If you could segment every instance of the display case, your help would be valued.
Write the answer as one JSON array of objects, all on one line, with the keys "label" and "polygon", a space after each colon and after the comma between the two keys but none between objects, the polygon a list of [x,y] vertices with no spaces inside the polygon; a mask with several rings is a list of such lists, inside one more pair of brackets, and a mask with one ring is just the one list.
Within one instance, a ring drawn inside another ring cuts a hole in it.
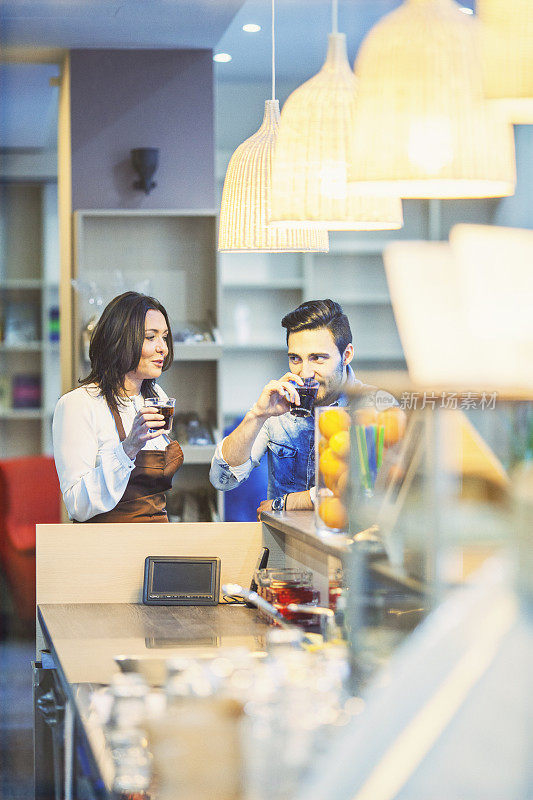
[{"label": "display case", "polygon": [[360,588],[347,594],[347,615],[354,658],[365,675],[389,657],[397,642],[387,636],[367,638],[368,615],[380,613],[384,600],[375,578],[395,578],[404,582],[404,589],[395,598],[397,612],[405,621],[407,630],[444,601],[450,591],[468,581],[476,580],[477,571],[490,558],[511,552],[514,559],[523,545],[518,540],[518,527],[515,518],[519,485],[523,496],[527,473],[533,488],[533,403],[524,398],[504,396],[500,393],[436,389],[422,391],[417,387],[399,393],[407,423],[404,435],[385,449],[377,471],[369,482],[367,463],[362,457],[355,430],[362,399],[354,396],[351,407],[352,427],[349,486],[344,499],[348,510],[347,532],[356,540],[364,531],[373,533],[370,539],[351,549],[345,565],[347,585]]}]

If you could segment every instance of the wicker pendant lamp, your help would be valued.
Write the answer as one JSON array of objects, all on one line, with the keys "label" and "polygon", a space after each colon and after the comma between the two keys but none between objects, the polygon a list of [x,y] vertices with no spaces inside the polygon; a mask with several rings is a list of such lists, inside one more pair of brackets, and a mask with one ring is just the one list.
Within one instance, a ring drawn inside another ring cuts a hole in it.
[{"label": "wicker pendant lamp", "polygon": [[482,49],[486,96],[509,122],[520,124],[533,124],[533,3],[529,0],[477,0],[476,8],[478,16],[482,23]]},{"label": "wicker pendant lamp", "polygon": [[513,194],[516,178],[513,130],[490,109],[484,98],[477,20],[462,13],[455,0],[406,0],[400,7],[382,19],[370,32],[362,45],[355,65],[358,99],[349,180],[356,182],[357,192],[400,196],[404,198],[466,198],[504,196]]},{"label": "wicker pendant lamp", "polygon": [[356,80],[348,62],[345,35],[337,32],[337,0],[333,0],[332,9],[333,20],[326,61],[319,73],[295,90],[284,103],[274,158],[272,185],[272,223],[310,221],[323,223],[329,230],[357,230],[398,229],[404,224],[400,198],[357,197],[347,183],[347,169],[350,156],[356,105]]},{"label": "wicker pendant lamp", "polygon": [[273,228],[268,224],[271,213],[271,195],[272,161],[279,125],[279,104],[275,96],[275,73],[274,0],[272,0],[272,99],[266,101],[263,121],[258,131],[238,147],[230,159],[223,187],[219,225],[219,237],[218,250],[224,252],[268,252],[277,253],[317,251],[326,252],[330,249],[327,230],[316,225],[302,224]]},{"label": "wicker pendant lamp", "polygon": [[[533,373],[528,367],[533,358],[533,339],[531,265],[533,258],[533,231],[494,226],[456,225],[450,231],[450,242],[396,242],[385,247],[384,261],[395,317],[406,358],[410,379],[422,386],[449,386],[455,391],[463,385],[471,391],[505,389],[530,397],[533,390]],[[507,270],[502,281],[502,262]]]}]

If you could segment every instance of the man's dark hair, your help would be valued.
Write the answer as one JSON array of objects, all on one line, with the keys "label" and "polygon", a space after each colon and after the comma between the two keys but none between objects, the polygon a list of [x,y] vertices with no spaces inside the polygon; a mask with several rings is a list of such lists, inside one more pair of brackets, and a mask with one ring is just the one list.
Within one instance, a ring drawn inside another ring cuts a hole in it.
[{"label": "man's dark hair", "polygon": [[[106,306],[92,333],[89,350],[91,369],[88,376],[79,380],[80,385],[97,384],[110,407],[116,410],[121,397],[125,394],[125,377],[127,373],[135,370],[140,362],[145,336],[145,320],[147,311],[151,309],[161,312],[165,319],[168,331],[167,345],[168,353],[163,364],[163,371],[169,368],[173,360],[172,336],[167,312],[159,301],[146,295],[130,291],[116,297]],[[157,396],[154,387],[155,379],[142,381],[141,392],[143,397]]]},{"label": "man's dark hair", "polygon": [[342,357],[348,344],[352,343],[352,333],[348,319],[339,303],[329,299],[308,301],[303,303],[283,318],[281,324],[287,331],[287,343],[290,334],[303,330],[310,330],[324,328],[329,330]]}]

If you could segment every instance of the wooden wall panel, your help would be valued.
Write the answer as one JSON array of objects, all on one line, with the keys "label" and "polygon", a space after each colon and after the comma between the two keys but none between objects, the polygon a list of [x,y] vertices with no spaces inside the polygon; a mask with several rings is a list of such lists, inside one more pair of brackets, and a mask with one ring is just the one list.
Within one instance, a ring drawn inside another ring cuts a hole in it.
[{"label": "wooden wall panel", "polygon": [[221,583],[236,582],[248,587],[261,546],[261,523],[236,523],[102,524],[78,524],[37,525],[37,603],[141,603],[145,559],[147,555],[218,556],[221,560]]}]

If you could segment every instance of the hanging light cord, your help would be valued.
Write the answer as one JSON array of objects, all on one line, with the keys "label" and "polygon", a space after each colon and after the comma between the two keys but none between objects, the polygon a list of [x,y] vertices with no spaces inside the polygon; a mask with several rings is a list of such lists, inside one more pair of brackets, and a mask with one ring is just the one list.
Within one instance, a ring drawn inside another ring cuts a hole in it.
[{"label": "hanging light cord", "polygon": [[275,100],[275,0],[272,0],[271,5],[272,29],[272,100]]},{"label": "hanging light cord", "polygon": [[332,0],[332,33],[338,33],[338,0]]}]

